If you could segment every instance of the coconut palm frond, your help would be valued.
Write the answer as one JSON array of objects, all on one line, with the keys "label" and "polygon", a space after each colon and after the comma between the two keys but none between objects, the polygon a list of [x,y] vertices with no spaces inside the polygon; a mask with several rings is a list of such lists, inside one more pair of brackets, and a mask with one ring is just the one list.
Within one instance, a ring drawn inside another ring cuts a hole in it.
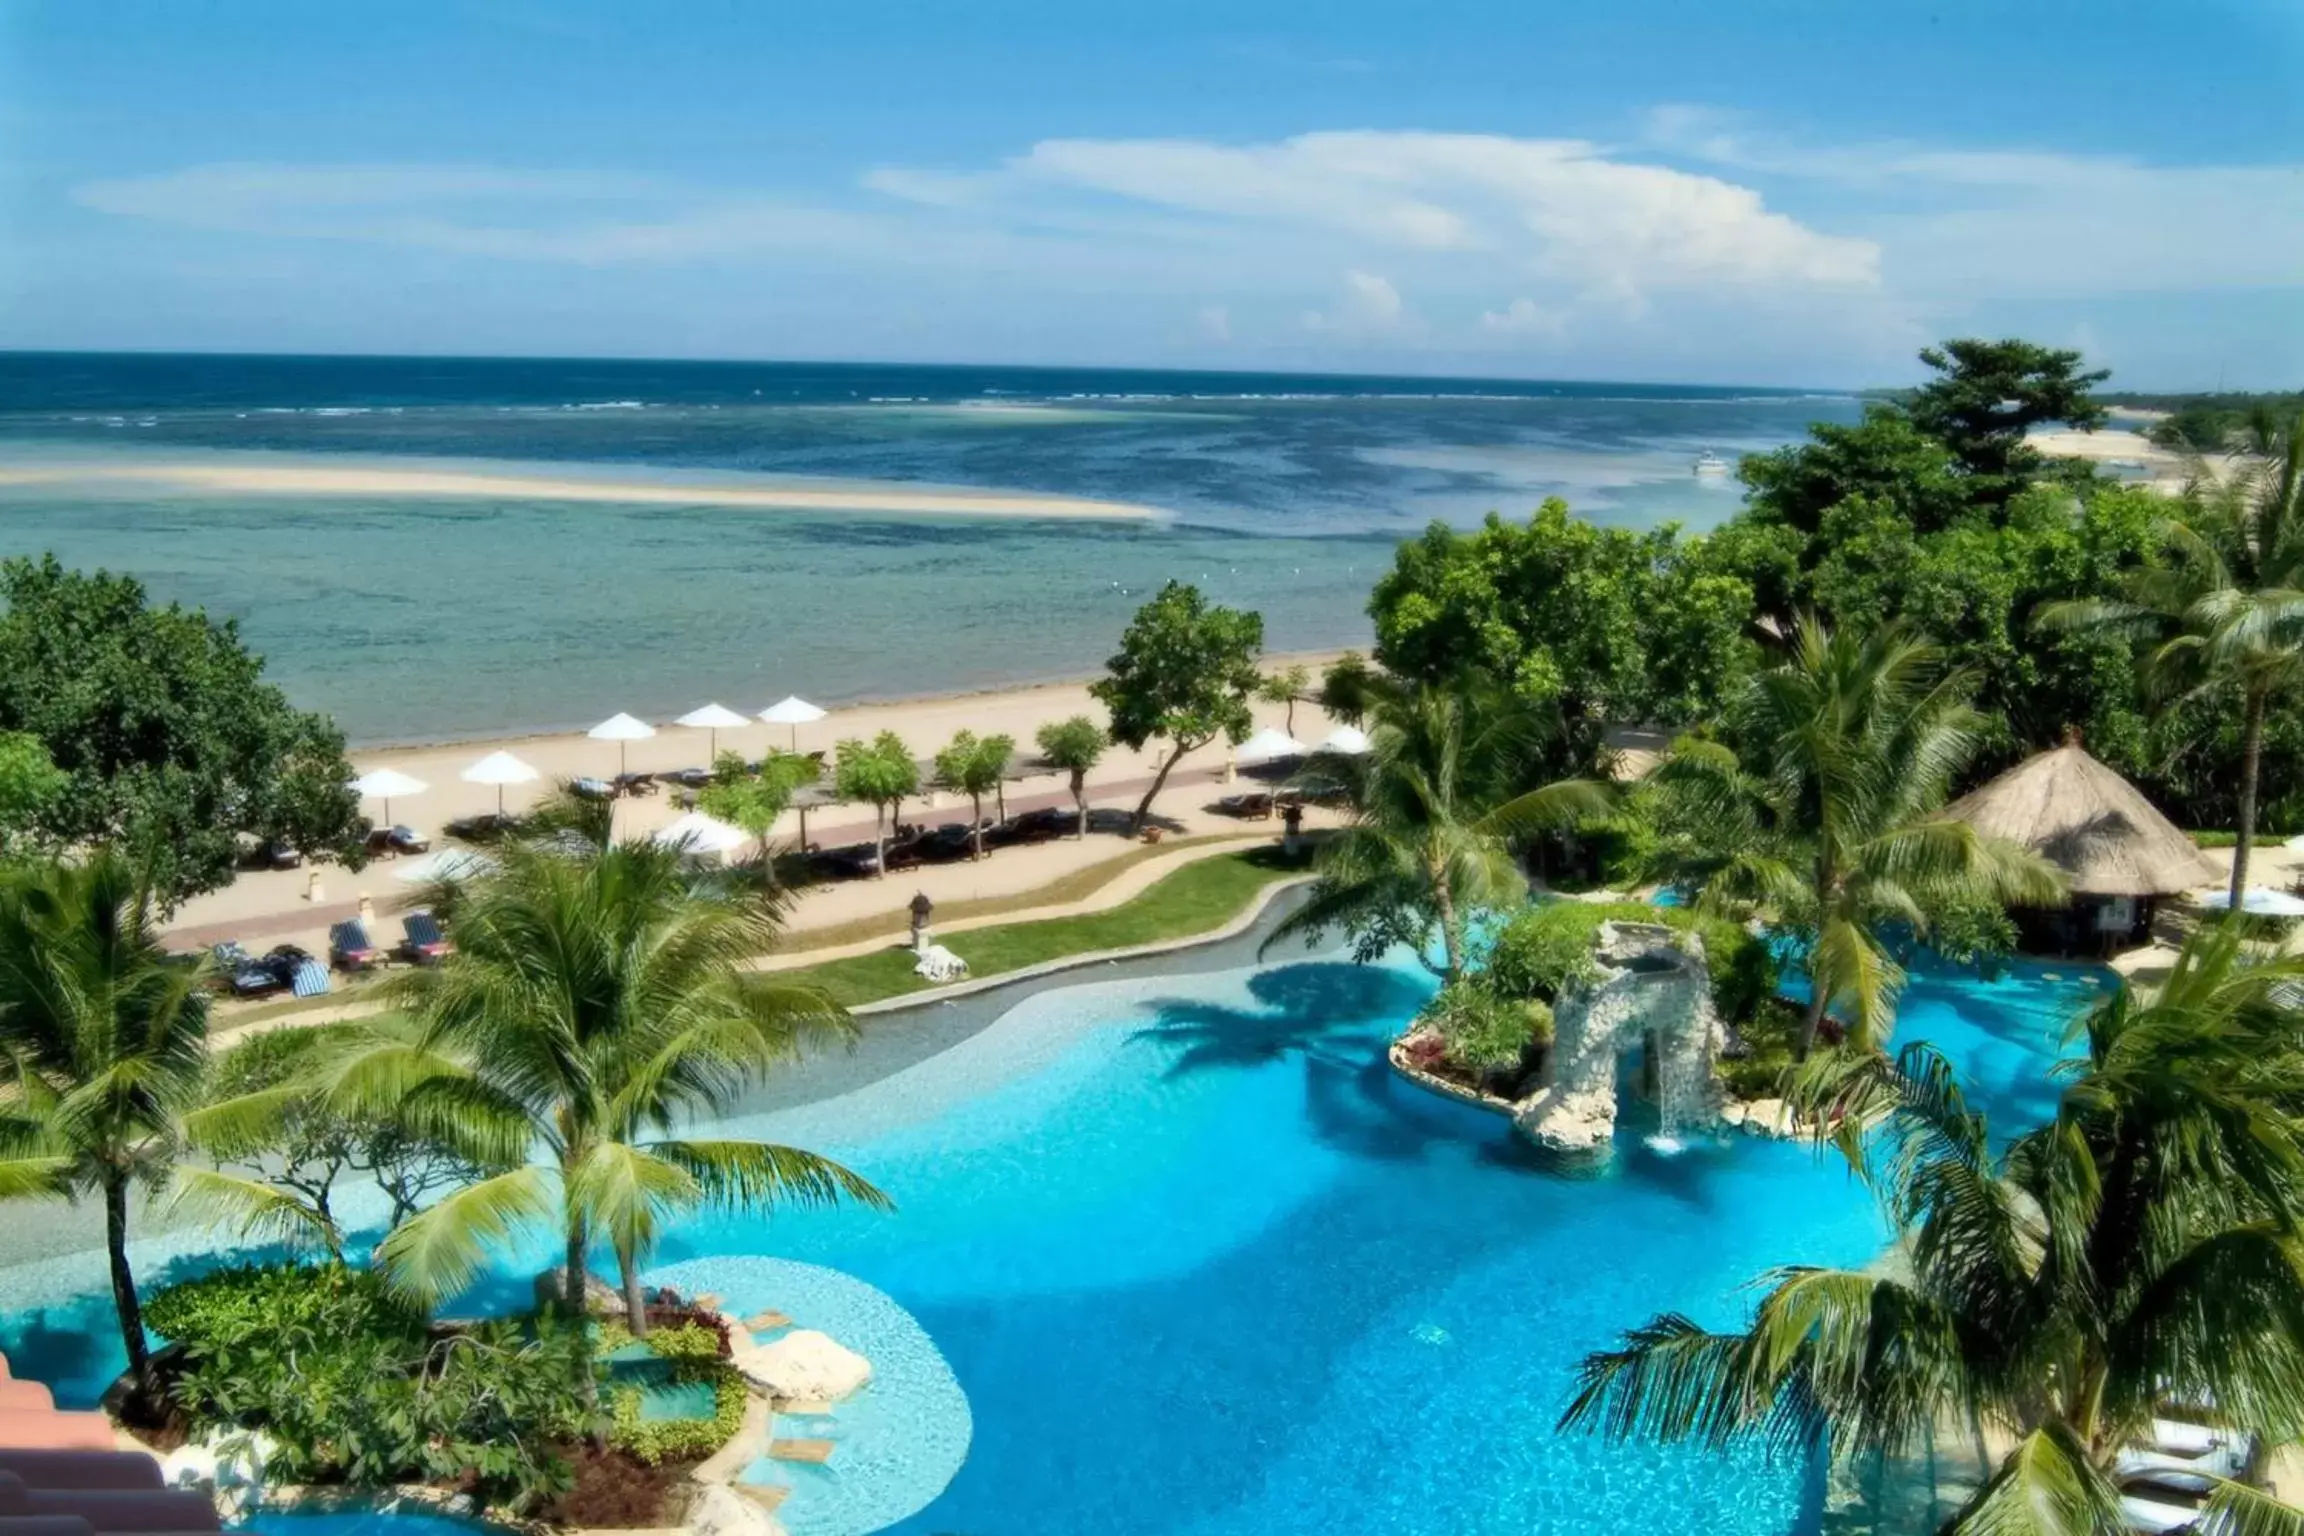
[{"label": "coconut palm frond", "polygon": [[340,1247],[341,1235],[334,1222],[306,1199],[274,1183],[207,1168],[185,1167],[175,1171],[167,1204],[168,1213],[202,1226],[225,1230],[238,1240],[274,1243],[297,1249],[318,1249],[333,1253]]},{"label": "coconut palm frond", "polygon": [[1946,1536],[2102,1536],[2127,1529],[2117,1487],[2090,1459],[2082,1445],[2062,1426],[2049,1426],[2030,1433],[2002,1463],[1994,1475],[1945,1526]]},{"label": "coconut palm frond", "polygon": [[816,1207],[848,1200],[875,1210],[893,1209],[892,1201],[872,1183],[835,1161],[799,1149],[752,1141],[684,1139],[651,1143],[647,1150],[686,1171],[715,1203],[739,1209],[763,1209],[786,1201]]},{"label": "coconut palm frond", "polygon": [[456,1296],[484,1272],[494,1255],[507,1250],[528,1229],[550,1220],[558,1211],[556,1182],[542,1166],[528,1166],[494,1176],[456,1191],[394,1228],[377,1248],[376,1259],[389,1287],[428,1308]]}]

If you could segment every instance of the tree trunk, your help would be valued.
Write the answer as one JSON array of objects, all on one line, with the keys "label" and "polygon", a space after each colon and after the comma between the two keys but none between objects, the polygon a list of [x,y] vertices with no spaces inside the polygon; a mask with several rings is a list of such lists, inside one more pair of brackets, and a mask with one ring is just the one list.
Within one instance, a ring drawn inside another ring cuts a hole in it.
[{"label": "tree trunk", "polygon": [[2242,909],[2256,819],[2262,741],[2267,702],[2262,695],[2251,695],[2246,704],[2242,774],[2238,813],[2238,825],[2230,885],[2230,900],[2234,913]]},{"label": "tree trunk", "polygon": [[981,794],[972,793],[971,862],[980,860],[983,855],[983,834],[981,808]]},{"label": "tree trunk", "polygon": [[139,1394],[149,1396],[154,1390],[149,1353],[136,1286],[127,1251],[127,1208],[128,1182],[124,1174],[107,1173],[103,1189],[110,1277],[122,1339]]},{"label": "tree trunk", "polygon": [[1825,1013],[1826,999],[1823,989],[1817,985],[1811,962],[1811,999],[1804,1013],[1794,1052],[1795,1061],[1805,1061],[1811,1053]]},{"label": "tree trunk", "polygon": [[996,813],[998,821],[1005,823],[1008,819],[1005,807],[1005,769],[1002,777],[995,785],[996,805]]},{"label": "tree trunk", "polygon": [[886,808],[876,803],[875,838],[876,858],[875,879],[885,879],[887,874],[886,863],[887,839],[885,828],[886,819]]},{"label": "tree trunk", "polygon": [[1293,738],[1293,711],[1297,699],[1292,693],[1286,701],[1286,711],[1284,719],[1284,728],[1286,733]]},{"label": "tree trunk", "polygon": [[563,1282],[563,1303],[574,1316],[581,1319],[586,1312],[587,1242],[585,1227],[580,1219],[571,1220],[567,1233]]},{"label": "tree trunk", "polygon": [[1427,873],[1432,885],[1435,908],[1439,917],[1445,967],[1442,984],[1451,983],[1461,975],[1462,961],[1458,917],[1452,893],[1448,886],[1443,868],[1431,867]]},{"label": "tree trunk", "polygon": [[1134,814],[1132,825],[1136,831],[1141,832],[1147,822],[1153,802],[1165,784],[1166,780],[1183,755],[1194,746],[1179,740],[1175,749],[1163,762],[1153,782],[1140,802]]},{"label": "tree trunk", "polygon": [[635,1254],[625,1245],[619,1244],[617,1252],[621,1284],[627,1315],[627,1327],[635,1338],[645,1338],[648,1332],[647,1309]]},{"label": "tree trunk", "polygon": [[1077,815],[1077,835],[1084,840],[1089,829],[1089,805],[1085,790],[1085,769],[1074,769],[1071,773],[1071,792],[1075,800]]}]

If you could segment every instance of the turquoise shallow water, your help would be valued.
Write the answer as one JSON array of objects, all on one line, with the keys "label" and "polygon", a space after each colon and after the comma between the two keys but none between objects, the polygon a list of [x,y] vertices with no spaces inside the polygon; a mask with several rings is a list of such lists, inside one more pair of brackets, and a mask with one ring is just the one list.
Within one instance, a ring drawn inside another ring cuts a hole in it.
[{"label": "turquoise shallow water", "polygon": [[332,711],[355,739],[425,739],[587,725],[619,709],[669,718],[712,696],[752,709],[791,692],[827,703],[1086,675],[1098,668],[1134,607],[1170,577],[1264,614],[1273,650],[1367,643],[1366,594],[1399,538],[1435,519],[1468,524],[1492,509],[1521,517],[1555,493],[1601,523],[1712,525],[1739,504],[1733,482],[1691,474],[1695,454],[1768,448],[1858,409],[1848,397],[1690,387],[1069,370],[431,359],[0,355],[0,468],[230,462],[252,452],[274,463],[498,470],[664,483],[736,473],[1032,492],[1150,505],[1168,515],[1157,524],[992,520],[483,498],[198,493],[141,483],[0,486],[0,555],[39,553],[138,574],[156,594],[236,618],[299,703]]},{"label": "turquoise shallow water", "polygon": [[[1514,1139],[1503,1121],[1403,1085],[1382,1064],[1382,1044],[1426,993],[1421,976],[1398,969],[1307,963],[1061,989],[1030,998],[955,1047],[849,1094],[733,1123],[841,1155],[896,1195],[898,1214],[808,1213],[693,1223],[666,1245],[663,1272],[750,1304],[774,1305],[773,1288],[746,1283],[741,1256],[772,1253],[845,1270],[885,1292],[926,1327],[965,1393],[975,1429],[964,1466],[934,1504],[893,1528],[919,1536],[1066,1531],[1262,1536],[1347,1530],[1773,1536],[1801,1528],[1808,1471],[1553,1434],[1576,1360],[1661,1309],[1728,1325],[1747,1305],[1743,1282],[1776,1263],[1864,1264],[1884,1236],[1876,1211],[1841,1167],[1810,1152],[1740,1137],[1662,1159],[1628,1125],[1615,1165],[1595,1177],[1564,1177]],[[2093,994],[2093,972],[2020,966],[1997,982],[1923,970],[1906,995],[1898,1037],[1932,1039],[1958,1062],[1997,1125],[2013,1129],[2049,1111],[2051,1062],[2067,1018]],[[92,1264],[77,1296],[0,1323],[0,1339],[32,1369],[78,1366],[67,1385],[84,1396],[113,1368]],[[516,1266],[478,1299],[509,1302],[523,1290]]]}]

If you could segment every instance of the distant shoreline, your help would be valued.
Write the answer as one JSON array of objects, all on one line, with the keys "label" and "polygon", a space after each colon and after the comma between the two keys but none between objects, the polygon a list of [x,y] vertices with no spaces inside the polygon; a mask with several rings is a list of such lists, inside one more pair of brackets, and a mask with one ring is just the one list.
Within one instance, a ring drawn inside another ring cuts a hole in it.
[{"label": "distant shoreline", "polygon": [[0,467],[0,487],[133,485],[222,494],[502,498],[644,505],[716,505],[777,510],[1154,522],[1168,515],[1158,509],[1131,503],[1028,493],[916,488],[859,481],[854,486],[733,483],[726,480],[626,480],[458,470],[138,460],[117,462],[83,461]]}]

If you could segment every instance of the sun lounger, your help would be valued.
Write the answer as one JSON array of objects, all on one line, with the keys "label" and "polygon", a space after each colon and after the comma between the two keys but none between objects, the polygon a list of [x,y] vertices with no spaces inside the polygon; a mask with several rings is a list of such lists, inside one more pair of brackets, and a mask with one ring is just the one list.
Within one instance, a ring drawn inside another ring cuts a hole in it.
[{"label": "sun lounger", "polygon": [[2155,1536],[2192,1529],[2202,1518],[2200,1507],[2139,1495],[2123,1495],[2120,1501],[2121,1512],[2131,1531]]},{"label": "sun lounger", "polygon": [[403,918],[404,938],[402,953],[416,964],[437,964],[453,951],[434,914],[424,911],[410,912]]},{"label": "sun lounger", "polygon": [[289,962],[288,987],[293,996],[300,998],[324,995],[329,992],[330,986],[327,968],[314,958],[306,956]]},{"label": "sun lounger", "polygon": [[2115,1476],[2154,1475],[2164,1472],[2226,1478],[2238,1477],[2244,1469],[2247,1459],[2247,1447],[2242,1443],[2227,1441],[2213,1444],[2197,1456],[2183,1456],[2152,1449],[2128,1448],[2118,1453],[2114,1468]]},{"label": "sun lounger", "polygon": [[77,1489],[158,1490],[164,1486],[160,1465],[155,1457],[141,1452],[110,1450],[56,1450],[0,1447],[0,1471],[20,1477],[30,1486],[48,1489]]},{"label": "sun lounger", "polygon": [[659,786],[653,773],[641,772],[626,772],[618,775],[612,782],[619,793],[630,796],[652,795],[658,792]]},{"label": "sun lounger", "polygon": [[350,919],[334,924],[330,929],[331,963],[341,970],[349,972],[365,972],[373,969],[383,960],[383,953],[372,941],[362,920]]},{"label": "sun lounger", "polygon": [[96,1532],[169,1532],[214,1531],[220,1526],[213,1506],[206,1496],[197,1492],[156,1489],[120,1489],[48,1488],[32,1484],[18,1474],[0,1471],[0,1517],[65,1516],[85,1519]]},{"label": "sun lounger", "polygon": [[570,790],[580,797],[596,800],[611,800],[616,794],[616,787],[611,781],[583,775],[570,781]]},{"label": "sun lounger", "polygon": [[2219,1429],[2186,1421],[2156,1417],[2152,1422],[2150,1448],[2170,1456],[2201,1457],[2220,1446],[2232,1443],[2235,1437]]},{"label": "sun lounger", "polygon": [[55,1450],[113,1450],[116,1437],[109,1417],[102,1412],[69,1412],[50,1410],[0,1410],[0,1447]]}]

